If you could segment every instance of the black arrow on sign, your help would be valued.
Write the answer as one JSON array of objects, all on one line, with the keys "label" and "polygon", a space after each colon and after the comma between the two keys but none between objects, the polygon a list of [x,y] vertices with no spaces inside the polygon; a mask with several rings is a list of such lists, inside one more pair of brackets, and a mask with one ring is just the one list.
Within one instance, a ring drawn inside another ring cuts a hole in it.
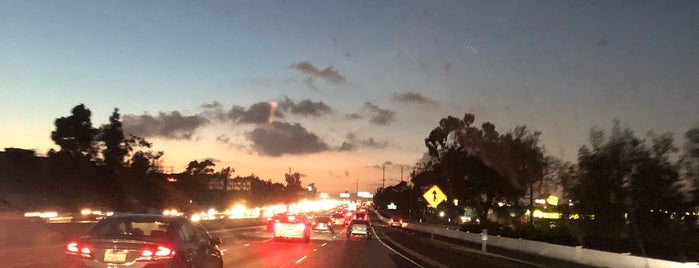
[{"label": "black arrow on sign", "polygon": [[433,190],[433,194],[432,192],[433,196],[433,202],[436,202],[437,200],[437,194],[436,190]]}]

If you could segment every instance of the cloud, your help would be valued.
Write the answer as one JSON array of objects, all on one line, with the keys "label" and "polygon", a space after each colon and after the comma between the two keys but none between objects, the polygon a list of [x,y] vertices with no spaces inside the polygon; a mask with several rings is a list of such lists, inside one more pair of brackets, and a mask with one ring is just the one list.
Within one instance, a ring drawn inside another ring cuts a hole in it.
[{"label": "cloud", "polygon": [[393,162],[389,161],[385,161],[384,163],[376,165],[370,166],[371,167],[377,169],[383,169],[385,167],[393,165]]},{"label": "cloud", "polygon": [[398,93],[394,92],[392,95],[392,100],[396,102],[404,103],[409,104],[418,104],[435,105],[439,104],[437,102],[418,93],[410,92],[402,93]]},{"label": "cloud", "polygon": [[388,146],[388,142],[387,140],[383,141],[377,141],[373,138],[369,138],[369,139],[361,141],[361,143],[364,147],[375,148],[384,148]]},{"label": "cloud", "polygon": [[229,143],[230,141],[230,137],[229,137],[224,134],[220,135],[216,138],[216,142],[217,141],[221,143]]},{"label": "cloud", "polygon": [[341,75],[338,71],[333,68],[333,66],[329,66],[321,70],[318,69],[309,62],[304,61],[291,65],[290,68],[297,70],[307,75],[307,77],[304,81],[312,87],[315,88],[313,85],[313,81],[315,78],[319,78],[331,83],[336,84],[340,84],[346,82],[345,77]]},{"label": "cloud", "polygon": [[364,117],[357,113],[352,113],[350,114],[346,114],[346,116],[345,117],[350,120],[358,120],[363,118]]},{"label": "cloud", "polygon": [[179,111],[173,111],[169,113],[160,112],[156,117],[148,114],[138,115],[133,115],[127,114],[122,117],[124,132],[144,137],[160,137],[174,139],[191,139],[194,132],[200,127],[208,123],[209,120],[199,115],[183,116]]},{"label": "cloud", "polygon": [[254,104],[246,111],[239,106],[235,106],[230,110],[229,115],[232,118],[241,123],[267,123],[271,122],[274,116],[283,117],[283,114],[277,111],[276,110],[276,104],[272,103],[264,102],[259,102]]},{"label": "cloud", "polygon": [[204,110],[201,114],[206,117],[221,122],[230,121],[236,123],[270,123],[274,117],[284,118],[284,114],[277,110],[276,109],[276,103],[272,102],[259,102],[254,104],[247,109],[241,106],[235,105],[228,111],[224,111],[223,106],[215,101],[212,103],[206,103],[201,106]]},{"label": "cloud", "polygon": [[328,150],[328,145],[324,142],[316,135],[308,131],[298,123],[293,124],[275,121],[267,125],[260,126],[247,133],[248,138],[252,143],[252,149],[262,155],[277,157],[285,154],[298,155],[314,153],[320,152]]},{"label": "cloud", "polygon": [[346,140],[342,144],[338,150],[341,151],[351,151],[360,147],[373,148],[381,149],[388,147],[388,141],[377,141],[373,138],[363,139],[358,138],[355,134],[349,132],[346,136]]},{"label": "cloud", "polygon": [[354,144],[346,141],[344,142],[343,142],[339,149],[339,151],[350,151],[354,150],[355,146]]},{"label": "cloud", "polygon": [[309,99],[302,100],[298,103],[294,103],[294,101],[289,98],[285,96],[279,103],[280,110],[294,114],[304,116],[319,117],[332,112],[332,108],[326,104],[322,102],[314,102]]},{"label": "cloud", "polygon": [[212,162],[213,163],[219,163],[223,162],[219,159],[213,158],[214,157],[211,157],[204,159],[204,161],[208,161],[207,160]]},{"label": "cloud", "polygon": [[383,109],[374,104],[368,102],[364,104],[363,109],[365,111],[369,114],[370,118],[370,122],[379,125],[388,125],[394,121],[395,121],[395,112],[385,109]]},{"label": "cloud", "polygon": [[220,102],[215,101],[211,103],[205,103],[199,106],[205,110],[201,114],[206,117],[217,121],[222,122],[227,120],[227,115],[223,111],[223,106]]}]

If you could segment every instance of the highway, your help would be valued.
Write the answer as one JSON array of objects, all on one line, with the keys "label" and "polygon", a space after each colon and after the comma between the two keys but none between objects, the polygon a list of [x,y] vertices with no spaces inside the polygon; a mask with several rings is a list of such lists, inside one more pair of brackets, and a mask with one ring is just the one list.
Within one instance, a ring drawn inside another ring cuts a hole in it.
[{"label": "highway", "polygon": [[[224,267],[387,267],[554,267],[558,265],[541,265],[490,254],[484,254],[476,250],[463,249],[457,250],[432,240],[424,234],[417,234],[397,228],[389,228],[371,213],[371,220],[375,234],[370,241],[363,237],[355,237],[348,240],[342,226],[336,226],[335,234],[324,232],[313,232],[309,243],[298,241],[272,241],[273,234],[266,231],[266,226],[236,227],[217,230],[209,230],[211,234],[222,238],[223,242],[220,246],[224,257]],[[58,267],[63,257],[63,243],[48,243],[26,247],[8,247],[0,248],[0,267],[29,268]],[[63,227],[68,228],[70,224]]]}]

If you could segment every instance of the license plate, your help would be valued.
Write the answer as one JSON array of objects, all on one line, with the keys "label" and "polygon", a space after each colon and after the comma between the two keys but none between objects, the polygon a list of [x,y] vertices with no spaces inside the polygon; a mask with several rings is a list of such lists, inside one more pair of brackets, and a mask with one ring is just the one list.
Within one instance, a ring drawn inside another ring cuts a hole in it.
[{"label": "license plate", "polygon": [[122,263],[126,261],[127,250],[106,250],[105,253],[104,258],[104,262],[118,263]]}]

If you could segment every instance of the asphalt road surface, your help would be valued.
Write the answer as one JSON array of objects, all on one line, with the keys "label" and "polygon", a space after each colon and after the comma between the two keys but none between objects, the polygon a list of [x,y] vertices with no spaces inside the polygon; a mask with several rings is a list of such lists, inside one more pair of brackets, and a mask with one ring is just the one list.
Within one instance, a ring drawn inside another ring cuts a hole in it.
[{"label": "asphalt road surface", "polygon": [[[455,247],[451,244],[433,240],[428,236],[397,228],[389,228],[371,213],[374,235],[370,241],[364,237],[354,237],[348,240],[343,226],[337,224],[334,235],[328,232],[313,232],[309,244],[302,241],[272,241],[273,234],[266,231],[266,226],[242,227],[219,230],[210,230],[211,235],[222,237],[223,243],[220,247],[224,256],[224,267],[331,267],[335,268],[346,267],[380,267],[384,268],[397,267],[570,267],[548,263],[544,265],[491,254],[485,254],[476,250],[459,247]],[[23,268],[33,268],[56,267],[64,257],[64,245],[53,243],[39,246],[8,248],[0,248],[0,267]]]}]

